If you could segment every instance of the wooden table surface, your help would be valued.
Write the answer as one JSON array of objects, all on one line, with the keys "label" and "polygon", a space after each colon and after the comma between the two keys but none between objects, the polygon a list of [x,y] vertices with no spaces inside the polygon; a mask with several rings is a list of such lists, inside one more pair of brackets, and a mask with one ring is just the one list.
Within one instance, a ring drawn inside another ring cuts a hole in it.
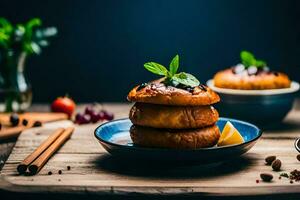
[{"label": "wooden table surface", "polygon": [[[178,195],[215,196],[240,196],[273,195],[278,194],[288,197],[300,194],[300,182],[290,183],[288,179],[278,179],[280,173],[300,169],[300,162],[296,160],[297,153],[293,145],[295,138],[300,136],[300,117],[299,100],[282,125],[272,131],[265,131],[262,137],[258,142],[247,154],[242,157],[224,164],[213,166],[162,166],[158,163],[130,163],[115,159],[109,156],[93,136],[93,131],[100,124],[85,125],[77,127],[71,139],[50,160],[37,176],[19,176],[16,172],[16,165],[44,140],[54,127],[69,122],[59,122],[48,127],[32,129],[25,132],[20,136],[15,145],[15,141],[9,141],[1,144],[1,159],[5,159],[13,146],[13,150],[1,172],[0,189],[17,192],[62,193],[125,195],[139,194],[154,195]],[[283,163],[282,172],[273,172],[270,167],[264,164],[264,158],[268,155],[277,155]],[[129,104],[106,104],[106,108],[115,113],[116,118],[127,117],[130,106]],[[274,180],[270,183],[256,182],[261,172],[266,172],[274,175]],[[56,172],[60,169],[64,171],[61,176]],[[65,166],[71,166],[71,170],[67,170]],[[50,176],[46,174],[50,171],[54,173]],[[47,107],[35,107],[40,110]]]}]

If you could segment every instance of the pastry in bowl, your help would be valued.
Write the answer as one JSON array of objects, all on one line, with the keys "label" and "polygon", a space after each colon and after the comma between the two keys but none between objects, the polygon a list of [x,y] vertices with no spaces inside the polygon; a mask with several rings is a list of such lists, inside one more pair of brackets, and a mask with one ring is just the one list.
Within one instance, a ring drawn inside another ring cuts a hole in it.
[{"label": "pastry in bowl", "polygon": [[154,62],[144,64],[146,69],[153,73],[164,76],[163,78],[147,83],[142,84],[133,88],[128,95],[128,100],[135,103],[130,111],[129,117],[133,125],[130,130],[130,135],[132,140],[135,145],[157,148],[188,149],[194,149],[207,147],[211,147],[217,144],[220,134],[219,128],[215,125],[219,116],[217,110],[211,105],[219,102],[220,98],[213,90],[201,84],[193,75],[183,72],[177,73],[179,65],[179,57],[178,55],[173,58],[168,71],[164,66]]},{"label": "pastry in bowl", "polygon": [[279,72],[272,71],[266,66],[266,62],[261,60],[257,60],[251,53],[246,51],[242,51],[240,56],[241,58],[241,63],[228,69],[223,70],[215,74],[214,78],[213,78],[215,86],[221,88],[235,89],[246,90],[258,90],[273,89],[290,88],[291,82],[289,78],[286,74]]},{"label": "pastry in bowl", "polygon": [[295,94],[299,89],[299,83],[290,80],[288,76],[285,73],[273,71],[268,67],[265,61],[256,59],[252,53],[243,50],[240,54],[240,63],[230,68],[217,72],[213,79],[208,81],[207,85],[212,89],[219,94],[222,99],[221,103],[217,105],[217,108],[220,113],[220,116],[225,117],[236,118],[260,124],[260,126],[267,127],[270,125],[274,125],[279,124],[290,110],[291,110],[295,96]]},{"label": "pastry in bowl", "polygon": [[248,70],[244,69],[245,71],[239,73],[235,72],[235,68],[239,68],[239,67],[243,68],[243,65],[239,65],[232,69],[228,69],[218,72],[214,77],[214,83],[216,87],[225,88],[235,89],[248,90],[257,90],[272,89],[289,88],[291,84],[290,80],[286,74],[278,72],[272,72],[262,69],[258,69],[253,67],[254,71],[258,71],[254,74],[249,74]]}]

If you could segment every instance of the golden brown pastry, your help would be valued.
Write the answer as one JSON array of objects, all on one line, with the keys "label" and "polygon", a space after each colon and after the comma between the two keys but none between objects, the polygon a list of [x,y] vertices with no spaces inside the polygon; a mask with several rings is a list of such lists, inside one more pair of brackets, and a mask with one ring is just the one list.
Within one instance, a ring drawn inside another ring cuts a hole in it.
[{"label": "golden brown pastry", "polygon": [[217,121],[219,116],[217,110],[213,108],[213,107],[209,105],[205,106],[169,106],[154,104],[139,103],[135,103],[133,107],[131,108],[130,112],[129,117],[133,124],[142,126],[146,126],[156,128],[180,129],[199,128],[212,125]]},{"label": "golden brown pastry", "polygon": [[132,140],[134,144],[141,146],[148,147],[164,148],[181,149],[193,149],[209,147],[215,146],[220,136],[219,128],[215,125],[199,129],[172,130],[162,129],[158,129],[140,126],[132,125],[130,131],[130,135]]},{"label": "golden brown pastry", "polygon": [[234,68],[230,68],[219,72],[214,76],[214,84],[216,87],[223,88],[233,89],[252,90],[275,89],[285,88],[289,88],[291,84],[291,82],[287,75],[283,73],[266,71],[259,71],[254,74],[250,74],[246,71],[244,71],[240,73],[236,73],[234,72]]},{"label": "golden brown pastry", "polygon": [[168,105],[185,106],[191,106],[210,105],[219,102],[220,98],[216,93],[209,88],[203,85],[188,89],[182,89],[171,86],[167,86],[162,83],[163,79],[158,80],[154,81],[145,85],[136,86],[136,87],[132,89],[128,95],[127,100],[134,102],[140,102],[147,103]]}]

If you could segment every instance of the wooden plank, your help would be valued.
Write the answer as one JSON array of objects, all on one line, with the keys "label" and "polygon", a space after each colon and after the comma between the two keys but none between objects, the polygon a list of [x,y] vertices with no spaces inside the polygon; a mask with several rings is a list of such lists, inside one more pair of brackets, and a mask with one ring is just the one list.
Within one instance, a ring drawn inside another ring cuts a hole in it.
[{"label": "wooden plank", "polygon": [[[20,122],[24,119],[25,119],[29,121],[33,121],[48,122],[56,121],[60,120],[64,120],[68,119],[68,115],[63,113],[59,113],[43,112],[25,112],[27,113],[18,114],[20,121]],[[11,123],[9,121],[11,114],[9,113],[0,113],[0,122],[3,124],[7,124]]]},{"label": "wooden plank", "polygon": [[[11,191],[30,192],[48,192],[111,194],[192,194],[213,196],[226,195],[248,195],[290,193],[300,193],[300,182],[290,184],[289,180],[284,178],[278,179],[280,173],[291,171],[300,167],[300,162],[296,160],[297,153],[293,145],[295,138],[299,136],[300,126],[300,110],[295,110],[290,113],[285,123],[289,125],[280,131],[269,131],[264,133],[262,139],[244,156],[225,164],[202,166],[162,166],[158,163],[123,162],[110,157],[100,145],[93,135],[94,129],[100,124],[85,125],[77,127],[71,139],[49,161],[37,176],[19,176],[16,171],[17,164],[46,138],[51,131],[51,127],[44,129],[27,131],[20,136],[12,152],[1,173],[0,188]],[[264,165],[264,158],[268,155],[276,155],[283,162],[282,171],[278,172],[272,171],[270,166]],[[107,107],[115,112],[117,118],[127,117],[130,105],[116,105]],[[256,182],[261,172],[267,172],[274,175],[273,183]],[[63,170],[62,175],[57,174],[58,170]],[[49,171],[53,172],[52,176],[47,175]],[[66,166],[71,166],[71,170],[67,170]],[[59,124],[51,124],[55,127]]]}]

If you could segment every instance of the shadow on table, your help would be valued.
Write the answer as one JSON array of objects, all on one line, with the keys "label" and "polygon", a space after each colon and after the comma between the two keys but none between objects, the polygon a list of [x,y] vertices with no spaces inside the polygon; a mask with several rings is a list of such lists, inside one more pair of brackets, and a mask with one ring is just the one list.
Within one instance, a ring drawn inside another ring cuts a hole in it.
[{"label": "shadow on table", "polygon": [[111,172],[129,176],[146,177],[156,177],[161,179],[165,178],[169,179],[198,178],[223,176],[229,174],[236,173],[248,167],[253,162],[250,158],[246,156],[240,157],[225,163],[217,163],[202,165],[198,165],[195,163],[177,163],[148,161],[142,160],[127,160],[107,155],[98,158],[95,162],[98,169],[105,170]]}]

